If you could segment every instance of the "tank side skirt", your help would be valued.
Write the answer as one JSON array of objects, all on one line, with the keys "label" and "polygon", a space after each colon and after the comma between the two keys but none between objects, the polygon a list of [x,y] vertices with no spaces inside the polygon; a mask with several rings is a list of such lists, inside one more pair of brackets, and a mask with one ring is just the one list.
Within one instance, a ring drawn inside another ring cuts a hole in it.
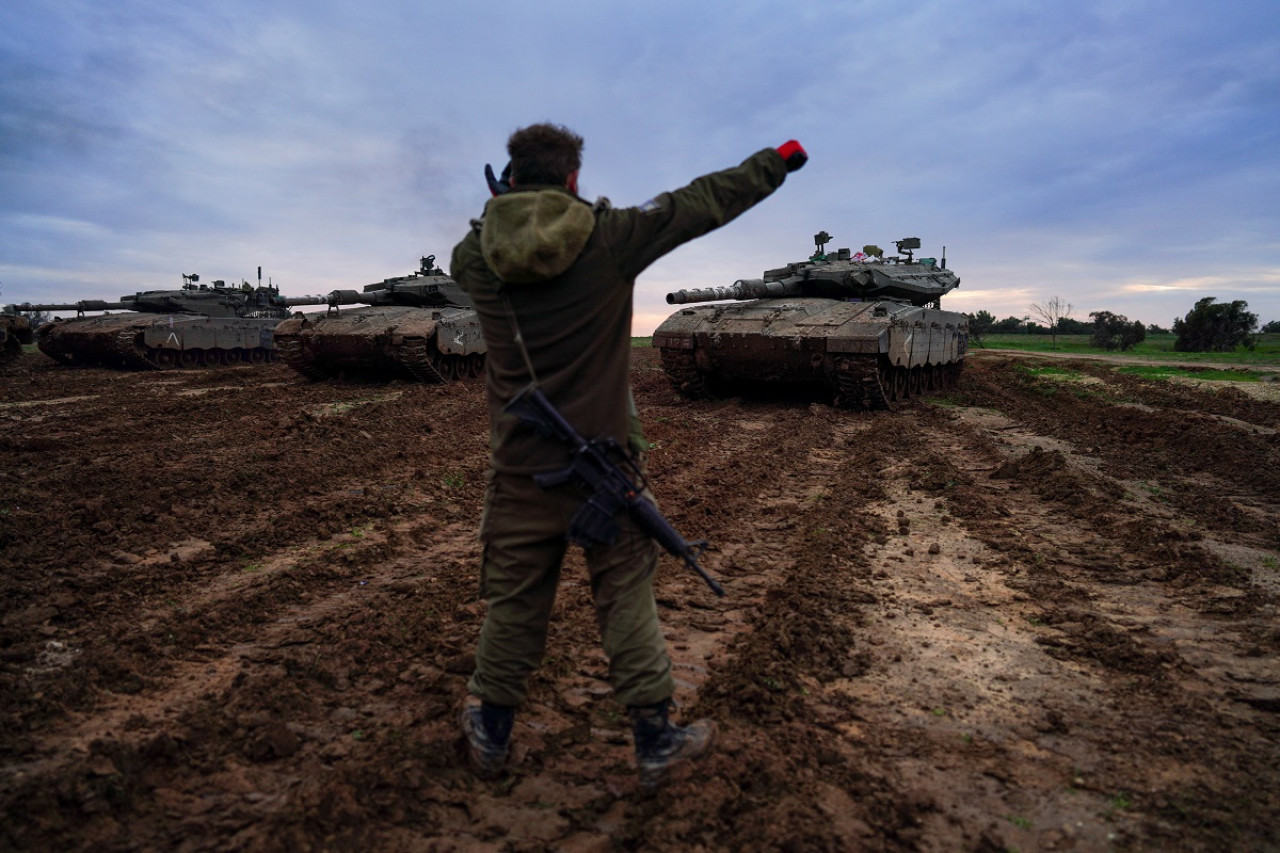
[{"label": "tank side skirt", "polygon": [[704,374],[696,365],[693,348],[674,349],[662,346],[660,352],[663,368],[673,388],[682,396],[692,399],[704,399],[714,396]]}]

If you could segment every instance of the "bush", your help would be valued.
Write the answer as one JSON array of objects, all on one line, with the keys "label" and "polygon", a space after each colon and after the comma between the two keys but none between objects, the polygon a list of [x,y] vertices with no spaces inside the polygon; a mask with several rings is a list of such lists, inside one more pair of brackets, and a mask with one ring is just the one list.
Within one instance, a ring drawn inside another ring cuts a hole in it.
[{"label": "bush", "polygon": [[966,314],[969,321],[969,337],[977,346],[982,346],[985,336],[992,328],[995,322],[994,316],[987,311],[981,310],[973,314]]},{"label": "bush", "polygon": [[1252,334],[1257,324],[1257,316],[1247,311],[1247,302],[1239,299],[1230,303],[1216,303],[1215,297],[1205,297],[1197,302],[1192,310],[1182,319],[1175,320],[1173,331],[1178,336],[1174,346],[1175,351],[1186,352],[1228,352],[1240,345],[1253,350],[1254,344]]},{"label": "bush", "polygon": [[1139,321],[1130,322],[1127,317],[1107,311],[1097,311],[1089,314],[1094,322],[1091,342],[1093,346],[1110,350],[1118,349],[1124,351],[1145,340],[1146,336],[1146,327]]}]

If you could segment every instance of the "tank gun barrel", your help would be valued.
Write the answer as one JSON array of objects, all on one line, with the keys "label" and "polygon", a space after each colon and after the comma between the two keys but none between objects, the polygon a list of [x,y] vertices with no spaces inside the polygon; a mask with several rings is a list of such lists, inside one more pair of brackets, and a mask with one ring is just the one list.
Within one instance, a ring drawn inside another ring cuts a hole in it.
[{"label": "tank gun barrel", "polygon": [[722,286],[709,288],[680,290],[666,294],[667,304],[683,304],[724,300],[745,300],[770,297],[794,296],[801,293],[800,278],[793,277],[785,279],[772,281],[760,279],[745,279],[736,281],[732,286],[726,287]]},{"label": "tank gun barrel", "polygon": [[305,305],[316,305],[329,304],[329,297],[325,295],[309,295],[298,297],[280,297],[276,299],[277,304],[289,307]]},{"label": "tank gun barrel", "polygon": [[130,306],[120,302],[109,302],[102,300],[82,300],[75,303],[60,303],[38,304],[27,303],[6,305],[2,312],[6,314],[13,314],[31,312],[58,311],[73,311],[82,312],[116,310],[129,310]]},{"label": "tank gun barrel", "polygon": [[325,295],[324,302],[331,307],[346,305],[368,305],[375,304],[375,299],[368,293],[352,290],[334,290]]}]

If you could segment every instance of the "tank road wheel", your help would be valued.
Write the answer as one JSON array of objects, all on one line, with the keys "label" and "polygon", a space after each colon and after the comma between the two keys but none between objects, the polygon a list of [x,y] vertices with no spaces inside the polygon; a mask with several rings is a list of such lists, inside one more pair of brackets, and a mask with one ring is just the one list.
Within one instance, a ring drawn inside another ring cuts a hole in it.
[{"label": "tank road wheel", "polygon": [[893,367],[885,360],[881,360],[877,367],[874,389],[879,396],[879,404],[873,407],[882,408],[892,411],[896,408],[895,404],[896,399],[893,395]]},{"label": "tank road wheel", "polygon": [[[436,381],[446,383],[452,380],[449,361],[448,357],[438,352],[433,352],[427,364],[431,373],[436,377]],[[425,381],[432,381],[429,377]]]},{"label": "tank road wheel", "polygon": [[893,369],[893,376],[895,400],[900,402],[909,400],[908,387],[909,383],[908,378],[909,375],[906,367],[898,366]]},{"label": "tank road wheel", "polygon": [[260,364],[267,360],[267,351],[260,347],[255,347],[247,352],[249,362],[255,364]]},{"label": "tank road wheel", "polygon": [[193,368],[199,366],[202,362],[201,354],[197,350],[191,349],[189,350],[181,350],[178,354],[177,359],[179,364],[184,368]]},{"label": "tank road wheel", "polygon": [[443,353],[435,352],[430,359],[430,364],[433,372],[441,383],[448,383],[452,378],[450,372],[450,366],[447,358]]},{"label": "tank road wheel", "polygon": [[154,358],[155,363],[162,369],[170,369],[176,366],[177,360],[177,356],[174,350],[166,349],[159,349],[155,351]]},{"label": "tank road wheel", "polygon": [[224,351],[224,360],[226,364],[239,364],[243,359],[243,353],[241,349],[237,348],[232,348]]},{"label": "tank road wheel", "polygon": [[481,353],[474,353],[467,356],[468,377],[477,378],[484,376],[485,372],[485,356]]},{"label": "tank road wheel", "polygon": [[456,381],[458,377],[458,366],[456,357],[446,354],[442,354],[439,358],[437,368],[442,377],[448,382]]},{"label": "tank road wheel", "polygon": [[923,367],[915,367],[908,370],[907,387],[907,394],[909,399],[915,399],[919,397],[924,389]]}]

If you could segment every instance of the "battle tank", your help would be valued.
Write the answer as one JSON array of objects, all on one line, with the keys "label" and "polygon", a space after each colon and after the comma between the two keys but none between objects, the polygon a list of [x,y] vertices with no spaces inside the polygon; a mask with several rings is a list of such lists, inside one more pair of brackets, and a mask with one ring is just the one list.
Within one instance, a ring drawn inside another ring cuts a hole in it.
[{"label": "battle tank", "polygon": [[28,318],[14,313],[0,314],[0,366],[16,359],[22,353],[22,345],[33,342],[33,331]]},{"label": "battle tank", "polygon": [[[283,298],[275,286],[228,286],[219,279],[210,285],[200,284],[198,275],[184,275],[182,289],[145,291],[121,297],[120,301],[84,300],[75,303],[5,306],[5,314],[33,311],[75,311],[78,316],[45,324],[35,331],[36,343],[42,352],[61,363],[147,369],[163,369],[265,361],[274,358],[274,329],[294,305],[325,304],[322,297]],[[85,314],[116,311],[120,313]]]},{"label": "battle tank", "polygon": [[[486,350],[473,303],[455,282],[434,264],[435,255],[421,258],[419,271],[365,286],[362,291],[337,290],[327,294],[328,311],[322,314],[297,315],[277,325],[274,335],[279,356],[303,376],[315,380],[349,374],[379,377],[397,377],[437,383],[482,375]],[[339,306],[367,306],[343,311]]]},{"label": "battle tank", "polygon": [[940,310],[940,297],[959,286],[960,279],[946,267],[945,248],[940,264],[935,258],[913,258],[921,243],[916,237],[895,241],[900,256],[885,257],[879,247],[869,245],[856,254],[845,248],[828,255],[824,247],[831,238],[825,231],[815,235],[816,252],[809,259],[765,272],[762,279],[739,280],[729,287],[683,290],[666,294],[669,305],[738,299],[737,304],[703,305],[679,309],[656,329],[651,343],[660,350],[663,366],[674,388],[685,397],[706,397],[741,389],[818,387],[833,395],[836,405],[848,408],[893,409],[897,403],[955,383],[959,375],[968,346],[968,320],[963,313]]}]

